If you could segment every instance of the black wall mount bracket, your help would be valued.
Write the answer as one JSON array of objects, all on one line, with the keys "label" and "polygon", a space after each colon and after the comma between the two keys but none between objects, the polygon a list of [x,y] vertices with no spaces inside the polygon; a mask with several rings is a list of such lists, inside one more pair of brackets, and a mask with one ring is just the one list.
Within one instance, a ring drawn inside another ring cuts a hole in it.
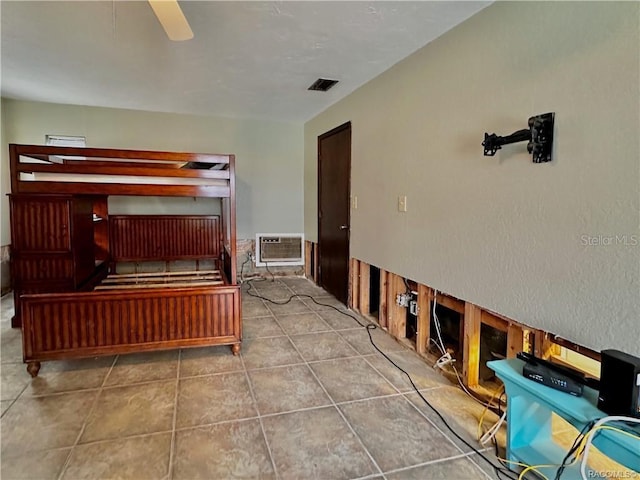
[{"label": "black wall mount bracket", "polygon": [[499,136],[494,133],[491,134],[485,133],[483,142],[484,152],[484,156],[494,156],[499,149],[504,145],[526,141],[528,141],[527,148],[528,152],[533,155],[533,163],[540,163],[548,162],[552,160],[553,135],[554,131],[554,112],[533,116],[528,119],[528,128],[517,131],[507,136]]}]

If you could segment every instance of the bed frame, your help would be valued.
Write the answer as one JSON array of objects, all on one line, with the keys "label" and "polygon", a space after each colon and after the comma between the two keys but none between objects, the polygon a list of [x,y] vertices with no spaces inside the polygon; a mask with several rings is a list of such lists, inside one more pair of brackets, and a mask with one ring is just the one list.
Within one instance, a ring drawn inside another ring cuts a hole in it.
[{"label": "bed frame", "polygon": [[[168,152],[18,145],[10,147],[11,185],[12,274],[16,311],[13,323],[22,327],[23,359],[31,376],[37,376],[42,361],[211,345],[230,345],[233,353],[238,354],[242,338],[240,288],[236,281],[235,156]],[[212,197],[221,198],[221,213],[217,215],[109,215],[108,200],[109,195]],[[118,267],[128,261],[137,271],[118,275]],[[149,262],[166,267],[163,271],[140,271]],[[189,272],[175,268],[178,262],[189,262]]]}]

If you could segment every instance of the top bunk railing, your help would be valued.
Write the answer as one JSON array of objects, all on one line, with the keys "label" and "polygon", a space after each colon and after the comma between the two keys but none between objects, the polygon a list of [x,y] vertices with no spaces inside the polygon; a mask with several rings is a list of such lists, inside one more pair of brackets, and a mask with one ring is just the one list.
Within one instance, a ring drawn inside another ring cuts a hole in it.
[{"label": "top bunk railing", "polygon": [[211,154],[94,148],[60,147],[10,144],[11,185],[13,194],[37,193],[60,194],[141,195],[211,197],[231,197],[234,169],[234,154]]}]

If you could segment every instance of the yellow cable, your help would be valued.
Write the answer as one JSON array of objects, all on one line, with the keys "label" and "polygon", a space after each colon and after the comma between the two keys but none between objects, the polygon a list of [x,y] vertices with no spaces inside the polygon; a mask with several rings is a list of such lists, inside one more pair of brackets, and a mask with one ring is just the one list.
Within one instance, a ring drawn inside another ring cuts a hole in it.
[{"label": "yellow cable", "polygon": [[537,470],[540,468],[549,467],[559,467],[559,465],[550,464],[548,465],[543,465],[527,466],[520,474],[518,478],[518,480],[520,480],[524,479],[524,475],[529,471],[533,471],[539,475],[541,475],[545,480],[549,479]]},{"label": "yellow cable", "polygon": [[584,449],[584,447],[587,441],[587,438],[592,432],[595,436],[595,432],[602,429],[607,430],[612,430],[630,437],[637,440],[640,440],[640,436],[624,430],[614,427],[606,425],[600,425],[594,429],[589,430],[584,436],[581,442],[580,449]]},{"label": "yellow cable", "polygon": [[[613,427],[606,425],[601,425],[588,431],[584,435],[577,450],[577,453],[574,459],[569,463],[564,466],[567,467],[575,464],[581,456],[584,450],[588,437],[599,430],[612,430],[640,441],[640,436],[634,434],[615,427]],[[559,467],[562,465],[540,465],[530,466],[516,462],[512,462],[504,459],[499,459],[501,460],[521,466],[526,467],[520,474],[518,478],[520,480],[524,479],[524,475],[529,471],[534,471],[539,475],[546,479],[546,478],[542,473],[537,470],[540,468],[546,468]]]},{"label": "yellow cable", "polygon": [[523,463],[507,460],[500,457],[496,457],[502,462],[503,462],[516,465],[522,467],[526,469],[521,475],[519,478],[523,478],[522,475],[527,471],[532,470],[530,471],[535,471],[535,473],[542,477],[544,480],[548,480],[548,477],[547,477],[541,472],[536,469],[539,467],[544,467],[547,465],[532,466]]},{"label": "yellow cable", "polygon": [[581,441],[575,458],[569,465],[575,464],[580,457],[581,457],[584,450],[589,437],[594,435],[599,430],[612,430],[632,438],[640,441],[640,436],[626,431],[618,428],[603,424],[586,432],[583,437]]}]

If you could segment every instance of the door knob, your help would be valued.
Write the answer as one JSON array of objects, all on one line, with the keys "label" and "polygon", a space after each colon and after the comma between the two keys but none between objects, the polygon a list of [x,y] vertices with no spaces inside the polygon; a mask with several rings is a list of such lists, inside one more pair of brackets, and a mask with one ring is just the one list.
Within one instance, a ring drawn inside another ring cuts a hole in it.
[{"label": "door knob", "polygon": [[347,230],[349,228],[348,225],[341,225],[340,228],[342,230]]}]

